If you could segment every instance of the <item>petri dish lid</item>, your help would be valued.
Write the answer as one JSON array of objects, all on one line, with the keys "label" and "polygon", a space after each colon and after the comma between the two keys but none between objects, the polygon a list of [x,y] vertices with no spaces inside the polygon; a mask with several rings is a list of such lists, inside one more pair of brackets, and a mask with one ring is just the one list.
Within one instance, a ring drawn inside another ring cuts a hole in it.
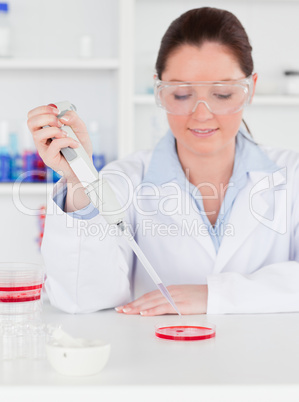
[{"label": "petri dish lid", "polygon": [[202,325],[160,325],[156,326],[155,331],[155,335],[159,338],[168,340],[185,341],[193,341],[209,339],[215,337],[216,333],[216,328],[214,324],[208,324]]}]

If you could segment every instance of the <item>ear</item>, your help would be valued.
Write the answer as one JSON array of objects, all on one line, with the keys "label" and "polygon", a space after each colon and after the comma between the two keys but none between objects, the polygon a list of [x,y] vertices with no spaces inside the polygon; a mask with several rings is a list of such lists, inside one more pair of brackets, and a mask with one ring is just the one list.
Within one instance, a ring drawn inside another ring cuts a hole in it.
[{"label": "ear", "polygon": [[251,96],[250,103],[252,103],[252,100],[255,93],[257,80],[258,79],[258,75],[259,74],[255,73],[252,75],[253,83],[253,87]]}]

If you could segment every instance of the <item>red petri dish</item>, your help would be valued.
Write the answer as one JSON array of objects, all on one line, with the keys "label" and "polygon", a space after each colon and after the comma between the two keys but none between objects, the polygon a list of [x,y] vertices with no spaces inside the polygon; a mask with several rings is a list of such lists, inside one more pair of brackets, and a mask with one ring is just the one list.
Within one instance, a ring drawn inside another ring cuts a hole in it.
[{"label": "red petri dish", "polygon": [[182,325],[177,325],[175,326],[164,326],[156,328],[155,334],[158,338],[170,340],[183,341],[192,341],[208,339],[215,337],[216,333],[214,326],[204,327],[205,326]]}]

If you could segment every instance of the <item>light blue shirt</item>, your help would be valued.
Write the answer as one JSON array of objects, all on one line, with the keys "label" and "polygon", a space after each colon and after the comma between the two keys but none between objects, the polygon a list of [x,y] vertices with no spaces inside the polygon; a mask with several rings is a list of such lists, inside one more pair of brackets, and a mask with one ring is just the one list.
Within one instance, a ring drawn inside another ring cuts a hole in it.
[{"label": "light blue shirt", "polygon": [[[230,214],[237,196],[241,189],[246,185],[248,178],[248,173],[252,171],[260,171],[273,172],[279,169],[277,166],[254,141],[245,129],[240,129],[236,137],[235,158],[233,172],[220,209],[215,225],[212,226],[205,212],[202,197],[200,197],[200,191],[192,184],[188,182],[177,155],[176,146],[176,141],[173,135],[170,131],[163,137],[154,149],[148,170],[142,182],[152,183],[158,186],[168,182],[176,181],[182,189],[188,188],[197,206],[198,210],[209,233],[213,242],[216,252],[218,252],[225,230],[226,226],[229,222]],[[94,208],[90,203],[86,208],[68,214],[75,218],[82,219],[90,219],[98,214],[98,210]],[[63,209],[66,195],[66,187],[63,192],[55,197],[54,200],[61,209]]]}]

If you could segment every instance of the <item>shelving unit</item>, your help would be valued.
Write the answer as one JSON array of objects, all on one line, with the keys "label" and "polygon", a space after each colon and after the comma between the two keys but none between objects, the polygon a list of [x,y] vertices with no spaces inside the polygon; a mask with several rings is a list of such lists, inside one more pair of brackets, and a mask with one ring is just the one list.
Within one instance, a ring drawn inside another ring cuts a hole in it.
[{"label": "shelving unit", "polygon": [[[116,58],[94,58],[90,59],[68,58],[20,58],[0,59],[0,71],[39,71],[45,74],[49,72],[72,72],[81,71],[86,75],[90,72],[96,72],[103,73],[111,71],[116,73],[117,81],[115,87],[118,99],[117,114],[117,153],[119,159],[137,150],[141,140],[136,146],[136,119],[140,112],[146,114],[148,110],[155,114],[155,103],[153,94],[136,94],[135,91],[137,47],[136,41],[139,35],[136,31],[136,19],[146,17],[139,14],[143,6],[148,7],[150,0],[118,0],[118,53]],[[299,96],[273,95],[266,95],[256,94],[253,101],[253,106],[260,107],[272,106],[291,107],[299,107]],[[26,191],[33,194],[39,194],[44,193],[44,184],[33,183]],[[10,184],[0,184],[0,194],[11,194]],[[162,0],[161,4],[154,1],[152,7],[168,7],[167,0]],[[204,5],[193,1],[189,0],[187,7]],[[174,2],[172,7],[179,7],[180,11],[184,7],[178,2]],[[265,0],[264,3],[273,1],[277,4],[282,0]],[[290,4],[298,2],[298,0],[291,0]],[[246,5],[245,0],[241,4]],[[231,3],[237,3],[231,0]],[[149,124],[148,120],[145,125]]]},{"label": "shelving unit", "polygon": [[0,190],[0,196],[7,195],[11,195],[20,191],[21,195],[40,195],[45,196],[51,192],[53,188],[53,183],[1,183]]},{"label": "shelving unit", "polygon": [[8,69],[13,70],[80,70],[117,70],[119,67],[119,63],[117,59],[36,59],[38,58],[32,59],[10,58],[12,59],[0,59],[0,70],[4,70]]},{"label": "shelving unit", "polygon": [[268,106],[299,106],[299,95],[297,96],[285,95],[255,95],[252,103],[253,105]]},{"label": "shelving unit", "polygon": [[[97,121],[105,136],[113,138],[113,143],[117,141],[117,106],[114,113],[109,112],[118,101],[120,61],[118,47],[118,13],[120,0],[96,0],[77,0],[75,7],[71,0],[52,0],[50,7],[37,0],[14,0],[10,0],[12,29],[14,36],[13,50],[14,58],[0,58],[1,118],[10,122],[12,131],[20,132],[22,144],[23,127],[29,110],[48,101],[68,99],[74,103],[86,124]],[[41,229],[39,216],[41,207],[46,205],[48,195],[53,188],[53,183],[0,183],[1,209],[0,215],[1,223],[0,239],[2,246],[0,261],[10,260],[40,262],[41,258],[38,243]],[[80,39],[81,35],[90,35],[94,41],[93,58],[84,59],[75,56],[80,54]]]}]

